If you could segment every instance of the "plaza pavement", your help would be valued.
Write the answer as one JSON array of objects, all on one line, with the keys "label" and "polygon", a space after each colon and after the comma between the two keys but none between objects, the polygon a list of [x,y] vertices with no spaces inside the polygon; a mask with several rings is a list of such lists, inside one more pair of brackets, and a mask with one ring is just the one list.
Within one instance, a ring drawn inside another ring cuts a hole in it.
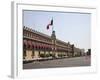
[{"label": "plaza pavement", "polygon": [[47,68],[51,68],[64,67],[77,67],[86,66],[90,66],[91,64],[91,58],[89,56],[86,56],[82,57],[78,57],[70,58],[58,59],[43,61],[36,61],[29,63],[27,63],[23,64],[23,69],[34,69]]}]

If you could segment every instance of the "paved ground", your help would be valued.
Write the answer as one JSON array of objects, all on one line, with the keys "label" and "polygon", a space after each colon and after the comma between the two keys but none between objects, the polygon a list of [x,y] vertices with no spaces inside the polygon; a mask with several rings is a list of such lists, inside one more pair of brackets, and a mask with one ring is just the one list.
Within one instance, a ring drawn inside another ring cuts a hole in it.
[{"label": "paved ground", "polygon": [[36,69],[41,68],[49,68],[62,67],[71,67],[84,66],[90,66],[91,62],[91,61],[90,57],[75,57],[73,58],[58,59],[45,61],[39,61],[41,62],[37,61],[25,64],[23,64],[23,69],[34,69],[38,68]]}]

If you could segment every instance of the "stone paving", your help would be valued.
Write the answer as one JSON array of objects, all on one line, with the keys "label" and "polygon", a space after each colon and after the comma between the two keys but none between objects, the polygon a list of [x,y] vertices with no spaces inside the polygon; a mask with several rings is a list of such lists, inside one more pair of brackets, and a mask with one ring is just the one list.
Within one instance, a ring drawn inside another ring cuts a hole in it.
[{"label": "stone paving", "polygon": [[86,66],[90,66],[91,64],[91,59],[88,55],[87,57],[77,57],[71,58],[57,59],[53,60],[41,61],[36,61],[29,63],[23,64],[23,69],[33,69],[46,68],[50,68],[63,67],[75,67]]}]

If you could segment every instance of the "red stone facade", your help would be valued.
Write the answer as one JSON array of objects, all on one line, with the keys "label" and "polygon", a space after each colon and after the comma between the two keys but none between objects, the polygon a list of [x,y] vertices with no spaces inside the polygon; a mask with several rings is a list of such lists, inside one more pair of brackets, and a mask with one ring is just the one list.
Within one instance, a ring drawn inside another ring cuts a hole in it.
[{"label": "red stone facade", "polygon": [[[34,30],[24,26],[23,29],[23,59],[26,60],[32,60],[37,59],[44,58],[43,55],[47,54],[49,55],[44,57],[53,57],[57,58],[58,57],[62,55],[60,54],[64,54],[61,56],[68,57],[72,57],[74,54],[74,48],[75,48],[73,44],[72,45],[68,42],[69,43],[65,42],[64,42],[60,40],[56,39],[55,31],[51,36],[49,36],[47,35]],[[41,55],[42,53],[42,57]]]}]

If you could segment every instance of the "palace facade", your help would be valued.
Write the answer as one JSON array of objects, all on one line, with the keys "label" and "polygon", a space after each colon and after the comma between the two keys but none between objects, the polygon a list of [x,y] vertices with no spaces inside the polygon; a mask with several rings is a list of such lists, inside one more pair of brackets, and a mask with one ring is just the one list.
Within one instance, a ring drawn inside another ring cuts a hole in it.
[{"label": "palace facade", "polygon": [[81,49],[75,47],[74,44],[70,44],[69,42],[65,42],[58,39],[56,37],[55,31],[52,31],[52,32],[51,36],[49,36],[45,34],[41,33],[37,31],[24,26],[23,29],[23,60],[27,61],[39,59],[48,58],[52,58],[67,57],[72,57],[78,54],[81,55]]}]

